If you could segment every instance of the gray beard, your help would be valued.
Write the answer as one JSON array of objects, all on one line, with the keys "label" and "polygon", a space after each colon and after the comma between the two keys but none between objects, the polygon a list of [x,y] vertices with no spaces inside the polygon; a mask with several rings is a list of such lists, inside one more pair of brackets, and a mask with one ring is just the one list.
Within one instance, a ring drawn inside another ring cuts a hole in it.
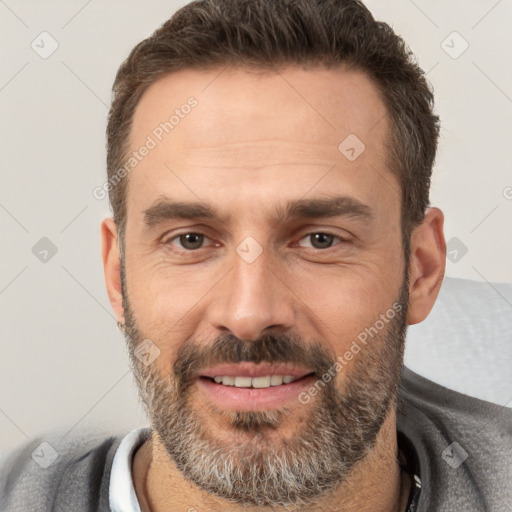
[{"label": "gray beard", "polygon": [[[204,410],[205,422],[192,407],[190,397],[194,381],[191,375],[198,366],[211,361],[295,361],[316,369],[316,378],[320,378],[336,361],[321,345],[304,344],[300,338],[287,335],[270,335],[248,342],[232,336],[223,336],[207,346],[187,340],[179,351],[172,372],[166,376],[159,375],[156,365],[145,366],[134,355],[135,348],[147,337],[137,329],[134,315],[124,294],[126,336],[134,375],[152,427],[171,459],[186,478],[204,491],[238,504],[265,506],[303,506],[312,503],[326,493],[334,492],[348,477],[355,464],[364,458],[374,446],[379,432],[389,412],[396,404],[406,331],[407,285],[404,281],[399,300],[403,308],[379,333],[367,343],[342,372],[346,372],[343,381],[343,394],[337,391],[333,379],[322,387],[313,402],[302,406],[302,414],[309,409],[306,419],[291,438],[276,440],[278,429],[290,412],[286,409],[256,412]],[[224,439],[214,437],[208,427],[219,417],[230,420]]]}]

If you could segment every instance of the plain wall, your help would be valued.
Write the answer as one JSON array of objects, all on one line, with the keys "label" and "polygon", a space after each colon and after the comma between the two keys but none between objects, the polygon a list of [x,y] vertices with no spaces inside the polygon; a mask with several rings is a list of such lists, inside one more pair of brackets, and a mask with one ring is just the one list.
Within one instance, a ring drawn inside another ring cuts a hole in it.
[{"label": "plain wall", "polygon": [[[1,158],[0,223],[2,236],[0,278],[1,341],[0,376],[0,451],[56,426],[78,428],[94,423],[110,428],[131,428],[146,423],[136,396],[125,348],[105,291],[100,252],[100,221],[110,213],[107,200],[96,200],[91,191],[105,182],[105,128],[111,87],[117,68],[133,46],[164,22],[182,3],[167,1],[12,1],[0,4],[1,53],[0,88],[1,126]],[[512,17],[512,2],[452,0],[374,0],[367,2],[377,18],[389,22],[410,45],[434,87],[442,127],[440,149],[432,184],[432,204],[444,209],[446,217],[445,231],[454,262],[448,261],[448,276],[494,281],[512,281],[512,188],[511,159],[512,69],[509,64],[512,36],[508,22]],[[48,59],[42,59],[30,45],[43,30],[49,32],[60,46]],[[46,236],[58,251],[45,263],[32,252],[35,245]],[[453,57],[466,42],[470,46],[457,59]]]}]

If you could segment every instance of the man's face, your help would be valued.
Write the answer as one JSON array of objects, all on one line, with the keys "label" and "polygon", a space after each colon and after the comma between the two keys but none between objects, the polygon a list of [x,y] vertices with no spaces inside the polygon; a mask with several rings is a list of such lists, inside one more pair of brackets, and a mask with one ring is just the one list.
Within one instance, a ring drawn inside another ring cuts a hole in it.
[{"label": "man's face", "polygon": [[[171,114],[193,96],[198,102],[129,174],[123,269],[123,303],[132,361],[151,422],[172,460],[199,487],[228,499],[263,504],[290,502],[311,498],[338,485],[370,450],[386,417],[392,413],[402,359],[407,293],[400,224],[400,184],[385,164],[388,123],[385,108],[374,85],[361,71],[290,68],[277,72],[258,73],[237,69],[177,72],[159,80],[146,91],[135,112],[130,143],[132,150],[139,148]],[[134,356],[143,342],[159,356],[148,365]],[[203,209],[192,216],[191,202]],[[258,484],[263,477],[269,482],[266,488]]]}]

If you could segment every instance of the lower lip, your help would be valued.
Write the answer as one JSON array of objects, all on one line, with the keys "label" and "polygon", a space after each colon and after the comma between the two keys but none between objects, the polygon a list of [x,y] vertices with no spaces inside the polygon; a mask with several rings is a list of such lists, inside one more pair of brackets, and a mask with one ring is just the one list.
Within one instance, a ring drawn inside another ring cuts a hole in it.
[{"label": "lower lip", "polygon": [[197,381],[198,386],[205,394],[209,400],[217,406],[226,409],[231,409],[241,411],[256,411],[282,407],[293,401],[298,401],[299,394],[313,382],[313,376],[307,376],[291,383],[278,386],[273,386],[266,388],[239,388],[216,383],[204,378],[199,378]]}]

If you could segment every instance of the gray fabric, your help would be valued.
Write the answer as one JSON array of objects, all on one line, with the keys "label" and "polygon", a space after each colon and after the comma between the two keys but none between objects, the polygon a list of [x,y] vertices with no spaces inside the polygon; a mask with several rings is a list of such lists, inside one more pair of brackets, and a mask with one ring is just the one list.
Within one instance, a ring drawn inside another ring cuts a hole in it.
[{"label": "gray fabric", "polygon": [[430,315],[422,323],[408,327],[405,355],[405,365],[417,373],[444,386],[468,395],[502,405],[512,406],[512,283],[490,283],[447,277],[444,281],[438,298]]},{"label": "gray fabric", "polygon": [[[398,430],[404,434],[413,445],[419,460],[422,489],[418,510],[426,512],[509,512],[512,508],[512,411],[508,408],[480,400],[452,391],[422,377],[404,367],[402,374],[401,396],[397,422]],[[467,454],[467,458],[456,468],[449,464],[457,465],[457,457],[450,457],[448,447],[456,442]]]},{"label": "gray fabric", "polygon": [[[111,466],[115,452],[123,436],[104,436],[93,435],[87,438],[79,437],[63,438],[54,432],[43,437],[34,439],[2,461],[0,472],[0,512],[110,512],[108,501],[109,494],[108,490]],[[40,467],[34,460],[32,454],[43,442],[48,442],[58,453],[58,458],[47,468]]]},{"label": "gray fabric", "polygon": [[[505,512],[512,510],[512,411],[500,406],[468,397],[442,387],[404,368],[402,374],[399,408],[397,419],[398,430],[407,437],[418,457],[422,490],[417,511],[422,512]],[[96,439],[76,439],[60,442],[56,439],[49,441],[59,453],[59,458],[44,471],[32,459],[30,455],[43,439],[35,440],[11,456],[4,465],[0,477],[0,489],[2,493],[1,510],[7,512],[77,512],[108,511],[108,493],[112,460],[123,435],[100,440]],[[458,467],[454,467],[453,451],[443,458],[443,452],[455,441],[469,455]]]}]

